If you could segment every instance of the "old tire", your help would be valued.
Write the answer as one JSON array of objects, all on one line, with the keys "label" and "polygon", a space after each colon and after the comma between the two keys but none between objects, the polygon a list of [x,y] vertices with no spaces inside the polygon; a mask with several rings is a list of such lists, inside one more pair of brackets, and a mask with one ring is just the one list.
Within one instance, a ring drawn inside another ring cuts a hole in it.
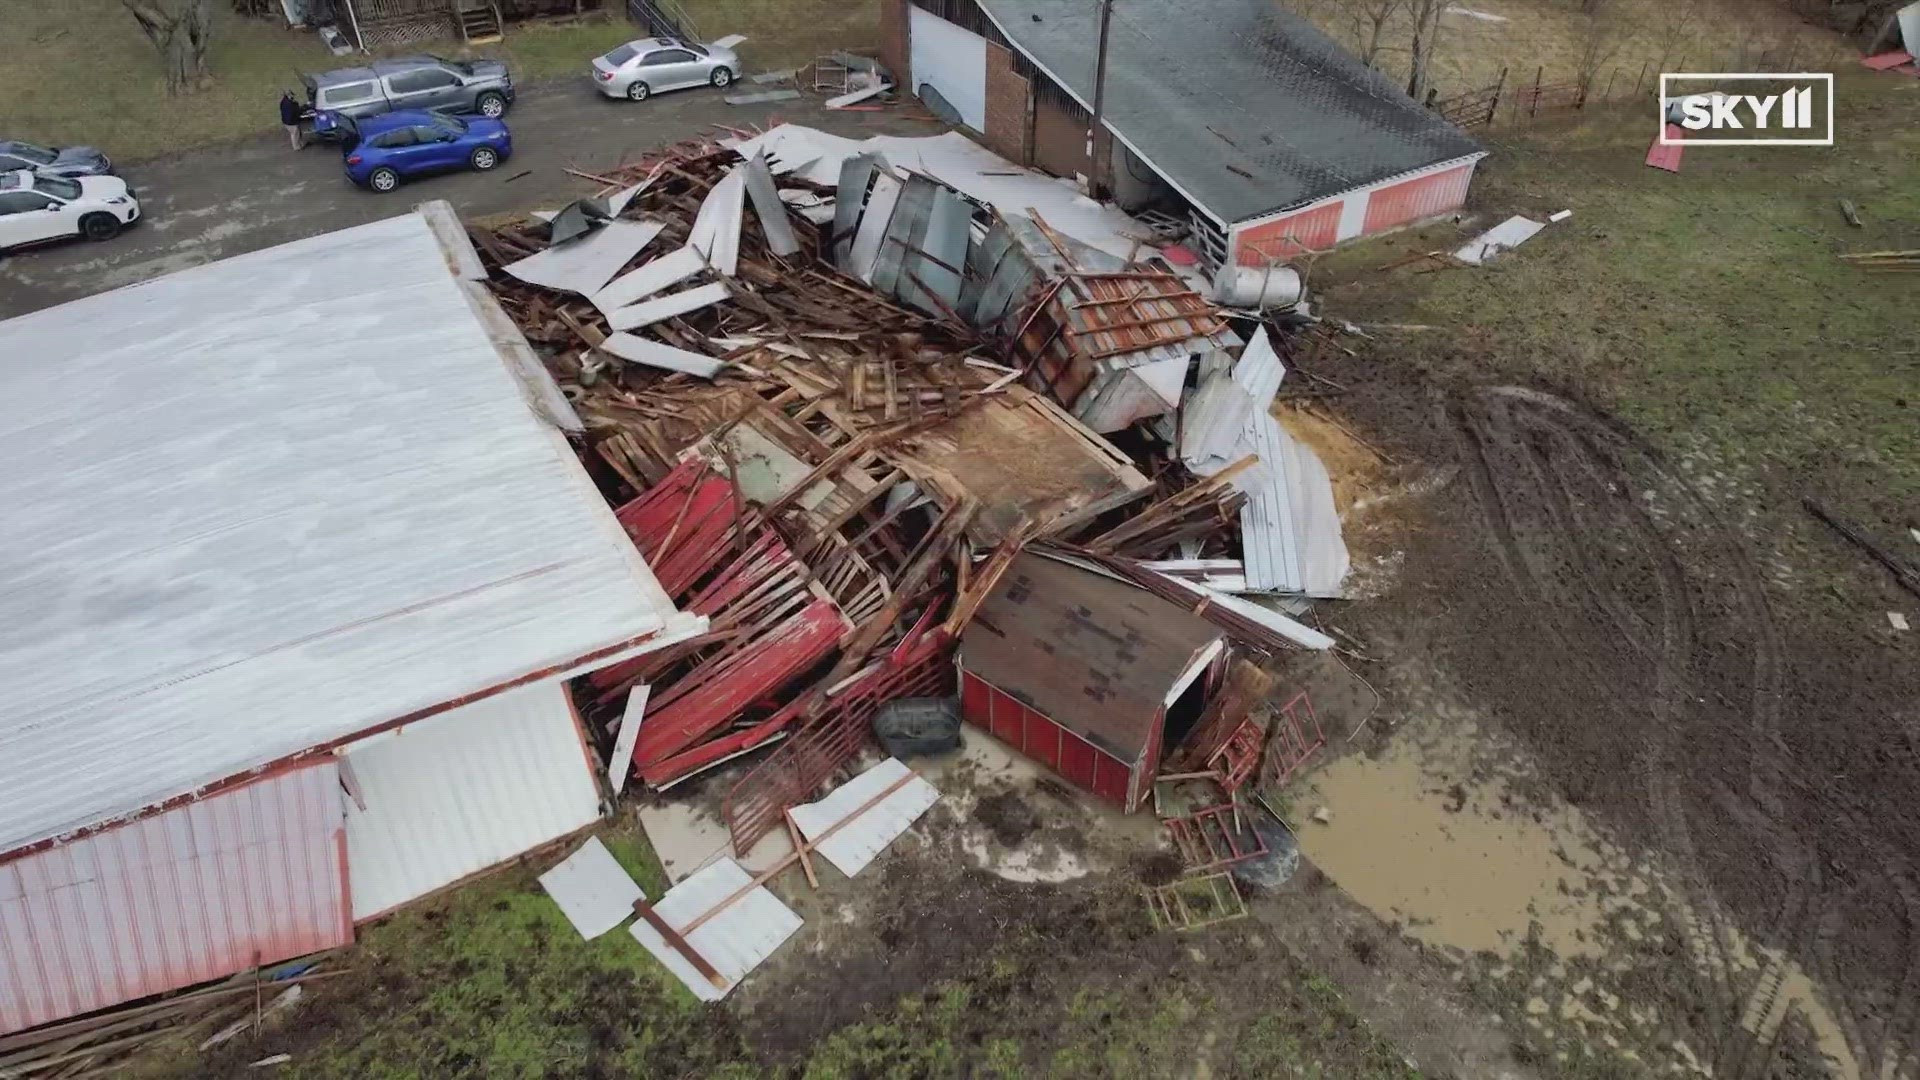
[{"label": "old tire", "polygon": [[650,95],[650,88],[645,82],[637,80],[627,87],[626,95],[629,100],[637,102],[646,100]]},{"label": "old tire", "polygon": [[400,178],[398,174],[393,168],[381,167],[376,169],[369,175],[368,184],[373,191],[384,193],[393,191],[399,186]]},{"label": "old tire", "polygon": [[498,152],[489,147],[482,146],[475,149],[470,156],[470,166],[477,171],[487,171],[499,166],[500,160]]},{"label": "old tire", "polygon": [[944,753],[960,748],[961,742],[961,721],[956,698],[904,698],[890,702],[877,711],[872,722],[875,736],[889,755],[902,759]]},{"label": "old tire", "polygon": [[725,66],[715,68],[710,77],[711,85],[716,88],[725,88],[733,82],[734,74],[731,69]]},{"label": "old tire", "polygon": [[102,212],[95,212],[87,215],[80,220],[81,234],[89,240],[102,241],[110,239],[117,235],[121,228],[121,222],[111,214]]},{"label": "old tire", "polygon": [[497,119],[506,112],[506,102],[503,96],[497,92],[490,91],[481,93],[476,99],[475,105],[477,111],[485,117]]}]

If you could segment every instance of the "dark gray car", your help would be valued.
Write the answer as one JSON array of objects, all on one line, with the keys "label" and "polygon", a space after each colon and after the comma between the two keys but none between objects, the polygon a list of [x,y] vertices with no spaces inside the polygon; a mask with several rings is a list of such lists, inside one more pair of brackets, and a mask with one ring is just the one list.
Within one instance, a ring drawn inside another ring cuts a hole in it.
[{"label": "dark gray car", "polygon": [[63,177],[74,177],[112,174],[111,162],[104,153],[91,147],[77,146],[54,148],[21,141],[0,140],[0,174],[22,169]]},{"label": "dark gray car", "polygon": [[[505,113],[516,95],[506,64],[488,59],[465,63],[423,55],[377,60],[367,66],[341,69],[301,77],[315,112],[357,118],[406,109],[479,114],[496,119]],[[314,130],[324,136],[331,133],[332,124],[317,116]]]}]

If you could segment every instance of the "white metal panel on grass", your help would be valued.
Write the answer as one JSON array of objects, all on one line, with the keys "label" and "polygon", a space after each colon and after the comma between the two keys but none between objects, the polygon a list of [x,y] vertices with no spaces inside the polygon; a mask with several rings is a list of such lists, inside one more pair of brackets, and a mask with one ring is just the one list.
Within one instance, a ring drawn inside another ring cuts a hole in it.
[{"label": "white metal panel on grass", "polygon": [[[924,779],[915,776],[855,819],[841,826],[814,849],[844,874],[853,878],[940,799],[940,792]],[[791,814],[802,835],[810,841],[832,829],[903,778],[913,776],[912,771],[897,758],[890,758],[866,770],[819,801],[792,807]]]},{"label": "white metal panel on grass", "polygon": [[342,856],[341,792],[334,762],[325,762],[271,776],[218,795],[0,865],[0,1034],[16,1031],[289,958],[352,942],[352,931]]},{"label": "white metal panel on grass", "polygon": [[634,548],[560,432],[538,419],[455,274],[472,253],[450,252],[423,214],[408,214],[214,262],[0,323],[0,389],[0,503],[7,523],[0,540],[0,748],[0,853],[104,822],[380,724],[688,627]]},{"label": "white metal panel on grass", "polygon": [[[802,919],[763,886],[753,890],[686,935],[687,943],[721,975],[728,985],[723,989],[714,986],[644,920],[635,920],[628,931],[700,1000],[719,1001],[803,925]],[[751,875],[731,858],[722,858],[692,874],[668,891],[653,908],[670,927],[686,926],[753,881]]]},{"label": "white metal panel on grass", "polygon": [[544,683],[484,699],[344,750],[367,808],[347,805],[346,828],[355,920],[365,920],[593,822],[599,815],[599,794],[563,683]]},{"label": "white metal panel on grass", "polygon": [[540,883],[583,937],[590,940],[616,928],[635,913],[634,903],[645,898],[645,893],[598,838],[590,837],[579,849],[539,877]]},{"label": "white metal panel on grass", "polygon": [[1454,256],[1464,262],[1478,266],[1525,242],[1544,229],[1546,224],[1517,215],[1507,219],[1455,251]]},{"label": "white metal panel on grass", "polygon": [[984,131],[986,126],[986,39],[917,6],[909,5],[909,58],[912,88],[917,95],[922,86],[930,86],[955,109],[963,123],[977,131]]}]

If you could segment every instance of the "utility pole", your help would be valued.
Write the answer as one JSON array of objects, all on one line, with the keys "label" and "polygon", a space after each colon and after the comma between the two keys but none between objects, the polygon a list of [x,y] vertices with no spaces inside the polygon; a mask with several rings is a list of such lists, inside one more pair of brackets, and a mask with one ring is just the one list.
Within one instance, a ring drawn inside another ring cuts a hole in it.
[{"label": "utility pole", "polygon": [[1108,55],[1109,30],[1114,0],[1099,0],[1100,12],[1093,106],[1088,138],[1089,178],[1088,182],[1089,194],[1096,199],[1105,198],[1107,188],[1106,175],[1109,170],[1107,160],[1110,156],[1110,139],[1101,138],[1102,132],[1105,89]]}]

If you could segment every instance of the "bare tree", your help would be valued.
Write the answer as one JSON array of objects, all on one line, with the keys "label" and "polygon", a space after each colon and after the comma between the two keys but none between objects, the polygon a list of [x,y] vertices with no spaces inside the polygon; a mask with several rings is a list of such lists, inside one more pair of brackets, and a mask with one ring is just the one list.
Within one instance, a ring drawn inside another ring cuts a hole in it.
[{"label": "bare tree", "polygon": [[213,0],[121,0],[160,55],[165,66],[167,90],[171,95],[186,92],[205,86],[211,79],[207,64],[207,54],[213,31]]},{"label": "bare tree", "polygon": [[1369,67],[1375,66],[1375,61],[1383,47],[1387,25],[1409,0],[1337,0],[1340,9],[1354,27],[1356,39],[1360,42],[1359,57]]},{"label": "bare tree", "polygon": [[1600,70],[1618,54],[1626,35],[1625,23],[1610,0],[1583,0],[1584,13],[1579,38],[1580,50],[1578,80],[1583,96],[1591,92]]},{"label": "bare tree", "polygon": [[1407,0],[1407,7],[1412,19],[1411,53],[1408,94],[1417,101],[1427,100],[1431,88],[1431,65],[1437,49],[1441,18],[1449,0]]}]

